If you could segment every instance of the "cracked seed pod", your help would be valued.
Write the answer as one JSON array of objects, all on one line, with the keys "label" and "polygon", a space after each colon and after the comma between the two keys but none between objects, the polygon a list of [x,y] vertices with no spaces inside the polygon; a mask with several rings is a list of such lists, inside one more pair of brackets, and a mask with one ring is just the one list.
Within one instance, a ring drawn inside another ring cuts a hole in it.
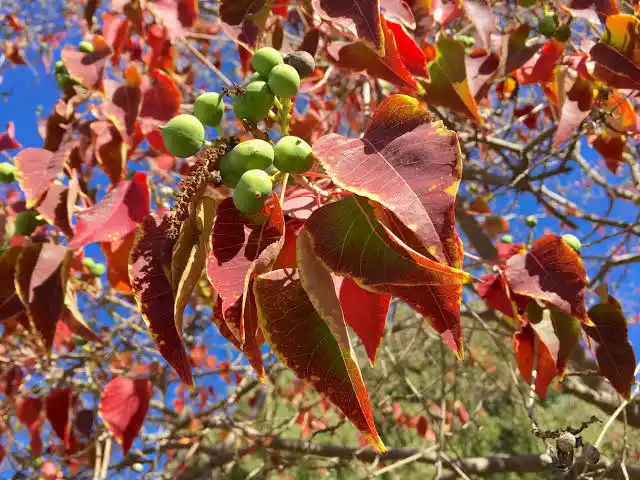
[{"label": "cracked seed pod", "polygon": [[576,438],[572,433],[568,432],[564,432],[557,438],[556,445],[557,449],[563,452],[567,452],[571,451],[575,448],[576,444]]}]

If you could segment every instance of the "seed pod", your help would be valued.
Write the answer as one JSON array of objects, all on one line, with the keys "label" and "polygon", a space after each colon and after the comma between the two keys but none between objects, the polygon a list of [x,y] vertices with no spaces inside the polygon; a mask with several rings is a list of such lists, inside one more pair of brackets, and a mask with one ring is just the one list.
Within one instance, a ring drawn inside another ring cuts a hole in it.
[{"label": "seed pod", "polygon": [[313,164],[313,158],[311,146],[302,139],[296,136],[285,136],[278,141],[274,148],[275,159],[273,164],[281,171],[287,173],[302,173],[310,169]]},{"label": "seed pod", "polygon": [[272,92],[280,98],[286,99],[294,97],[298,92],[300,85],[300,76],[295,68],[290,65],[279,65],[274,67],[269,76],[268,84]]},{"label": "seed pod", "polygon": [[233,198],[234,204],[239,211],[245,214],[255,214],[261,210],[265,202],[272,192],[273,186],[270,176],[262,170],[253,169],[246,172],[241,176],[234,191]]},{"label": "seed pod", "polygon": [[283,59],[280,52],[271,47],[264,47],[255,51],[255,52],[251,59],[251,64],[257,72],[266,78],[268,77],[271,71],[275,66],[283,64]]},{"label": "seed pod", "polygon": [[600,454],[597,448],[593,445],[587,442],[582,448],[582,454],[585,460],[589,464],[594,465],[600,462]]},{"label": "seed pod", "polygon": [[564,432],[557,438],[556,445],[557,449],[563,452],[568,452],[574,449],[576,445],[576,439],[574,435],[570,432]]},{"label": "seed pod", "polygon": [[526,217],[525,222],[526,226],[527,226],[530,228],[534,228],[537,224],[538,220],[536,216],[534,215],[530,215]]},{"label": "seed pod", "polygon": [[263,119],[268,113],[274,102],[274,96],[268,85],[262,81],[254,81],[244,87],[244,94],[234,96],[233,103],[233,109],[235,116],[239,119],[245,119],[257,122]]},{"label": "seed pod", "polygon": [[301,78],[307,77],[314,73],[315,67],[315,61],[312,55],[305,51],[298,51],[287,54],[284,59],[284,63],[290,65],[295,68]]},{"label": "seed pod", "polygon": [[513,236],[509,234],[505,235],[503,235],[500,240],[501,243],[506,244],[512,244],[513,242]]},{"label": "seed pod", "polygon": [[219,125],[223,117],[225,105],[221,96],[215,92],[207,92],[200,95],[194,102],[194,115],[203,125],[215,127]]}]

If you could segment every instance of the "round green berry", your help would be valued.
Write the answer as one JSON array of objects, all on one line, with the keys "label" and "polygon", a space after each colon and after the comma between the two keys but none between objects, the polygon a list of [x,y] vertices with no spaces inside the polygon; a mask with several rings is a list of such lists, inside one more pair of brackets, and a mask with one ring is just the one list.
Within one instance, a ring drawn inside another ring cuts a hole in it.
[{"label": "round green berry", "polygon": [[294,136],[283,136],[277,143],[274,148],[275,157],[274,162],[275,167],[281,171],[287,173],[302,173],[309,170],[313,164],[314,158],[313,158],[311,146],[301,138]]},{"label": "round green berry", "polygon": [[253,82],[260,81],[267,83],[268,77],[265,77],[260,74],[261,73],[255,72],[250,75],[250,77],[245,81],[245,86]]},{"label": "round green berry", "polygon": [[11,183],[17,180],[16,170],[15,166],[9,163],[2,163],[0,166],[0,182],[7,184]]},{"label": "round green berry", "polygon": [[87,40],[79,42],[78,47],[77,46],[78,51],[85,53],[93,53],[94,51],[94,47],[91,41],[85,41]]},{"label": "round green berry", "polygon": [[30,236],[42,222],[38,218],[38,214],[33,211],[24,211],[19,213],[16,217],[14,227],[14,234],[18,236]]},{"label": "round green berry", "polygon": [[258,73],[266,78],[268,77],[271,71],[275,66],[283,64],[284,60],[280,52],[272,47],[264,47],[255,51],[255,52],[251,59],[251,64]]},{"label": "round green berry", "polygon": [[538,28],[541,34],[548,38],[553,37],[555,33],[558,26],[558,22],[556,14],[552,12],[548,12],[540,19],[538,24]]},{"label": "round green berry", "polygon": [[300,77],[296,69],[290,65],[283,64],[274,67],[269,75],[268,85],[272,92],[279,97],[286,99],[294,97],[298,92],[300,85]]},{"label": "round green berry", "polygon": [[533,215],[530,215],[525,218],[525,223],[529,228],[533,228],[536,227],[538,221],[537,216]]},{"label": "round green berry", "polygon": [[500,242],[504,244],[512,244],[513,242],[513,236],[511,235],[503,235],[501,238]]},{"label": "round green berry", "polygon": [[234,204],[239,211],[248,215],[257,213],[261,210],[265,202],[272,192],[273,188],[271,177],[262,170],[254,169],[246,172],[241,176],[234,191],[233,198]]},{"label": "round green berry", "polygon": [[65,64],[62,60],[60,60],[56,62],[55,67],[55,73],[58,74],[66,74],[67,72],[67,68]]},{"label": "round green berry", "polygon": [[203,125],[217,127],[220,123],[223,116],[225,107],[222,96],[214,92],[206,92],[199,96],[194,103],[194,115]]},{"label": "round green berry", "polygon": [[258,139],[253,139],[241,143],[237,145],[228,153],[222,158],[220,167],[223,183],[231,188],[235,187],[241,175],[247,171],[255,169],[263,170],[271,166],[274,160],[274,150],[268,142]]},{"label": "round green berry", "polygon": [[186,114],[181,114],[174,117],[161,128],[164,144],[168,152],[174,156],[183,158],[191,156],[198,152],[203,145],[205,132],[202,123],[195,116]]},{"label": "round green berry", "polygon": [[244,87],[244,92],[240,95],[236,95],[233,100],[233,111],[237,118],[250,120],[256,122],[261,120],[267,115],[273,104],[274,100],[274,96],[268,85],[263,81],[256,81],[250,83]]},{"label": "round green berry", "polygon": [[305,51],[298,51],[287,54],[284,59],[284,63],[290,65],[295,68],[301,78],[307,77],[313,74],[315,67],[315,61],[312,55]]},{"label": "round green berry", "polygon": [[581,250],[581,243],[579,239],[575,236],[571,234],[566,234],[562,236],[562,241],[567,245],[573,249],[576,253],[580,254]]}]

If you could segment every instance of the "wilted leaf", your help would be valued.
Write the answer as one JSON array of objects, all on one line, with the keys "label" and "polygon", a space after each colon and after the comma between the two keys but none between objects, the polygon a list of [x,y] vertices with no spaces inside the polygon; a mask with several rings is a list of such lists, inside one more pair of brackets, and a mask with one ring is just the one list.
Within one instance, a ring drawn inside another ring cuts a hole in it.
[{"label": "wilted leaf", "polygon": [[[413,90],[419,90],[419,85],[403,61],[403,55],[409,61],[412,69],[419,70],[420,59],[412,48],[403,54],[399,49],[401,45],[398,45],[393,31],[390,27],[391,23],[384,22],[381,27],[384,32],[384,39],[385,49],[382,55],[371,49],[367,44],[360,42],[333,42],[327,48],[330,61],[340,68],[355,71],[365,71],[370,75],[390,82],[401,87]],[[400,31],[397,36],[402,41],[409,42]],[[402,27],[398,25],[396,29],[402,31]]]},{"label": "wilted leaf", "polygon": [[482,126],[484,121],[479,112],[474,98],[469,89],[465,64],[465,53],[464,46],[458,41],[450,37],[442,36],[436,43],[436,58],[428,64],[428,68],[430,80],[425,86],[426,90],[426,100],[435,105],[440,105],[466,115]]},{"label": "wilted leaf", "polygon": [[459,357],[463,357],[459,310],[463,283],[468,277],[465,273],[424,257],[402,245],[399,239],[395,238],[377,221],[372,207],[364,198],[353,195],[344,200],[326,205],[315,211],[307,221],[298,239],[298,261],[300,265],[302,252],[319,257],[330,270],[339,275],[351,277],[366,288],[400,298],[421,314],[442,337],[444,341]]},{"label": "wilted leaf", "polygon": [[[207,275],[211,284],[221,298],[223,315],[226,320],[228,309],[241,298],[247,290],[252,277],[268,270],[275,262],[284,241],[284,220],[282,211],[275,193],[272,197],[272,207],[267,207],[264,224],[254,224],[237,210],[231,198],[223,200],[218,207],[212,235],[212,249],[207,261]],[[244,342],[245,337],[243,320],[236,316],[237,324],[226,322],[241,346]]]},{"label": "wilted leaf", "polygon": [[[530,384],[535,362],[537,375],[535,381],[535,391],[542,401],[546,400],[548,386],[556,375],[557,370],[555,362],[551,353],[545,343],[541,341],[531,325],[527,324],[523,326],[521,331],[515,333],[513,341],[515,356],[521,376],[526,383]],[[537,353],[537,361],[534,360],[536,351]]]},{"label": "wilted leaf", "polygon": [[627,322],[619,302],[614,298],[609,296],[609,303],[596,305],[589,310],[589,317],[595,326],[582,325],[588,337],[597,360],[601,375],[608,379],[617,391],[628,400],[635,379],[634,375],[636,361],[633,348],[629,340]]},{"label": "wilted leaf", "polygon": [[61,57],[71,77],[88,88],[93,89],[100,89],[104,73],[105,66],[108,59],[112,55],[112,50],[102,37],[96,35],[93,38],[94,51],[91,53],[80,52],[75,46],[70,45],[66,45],[61,52]]},{"label": "wilted leaf", "polygon": [[15,275],[14,279],[16,291],[26,308],[26,312],[30,323],[35,329],[47,350],[52,346],[57,323],[63,311],[67,283],[72,257],[72,251],[62,246],[50,243],[30,244],[23,248],[17,260]]},{"label": "wilted leaf", "polygon": [[390,295],[370,291],[363,288],[350,278],[344,278],[340,287],[339,298],[346,323],[350,326],[363,343],[371,364],[375,364],[376,353],[382,339],[391,297]]},{"label": "wilted leaf", "polygon": [[[354,424],[367,437],[378,450],[384,452],[385,448],[377,433],[368,394],[351,348],[342,316],[328,317],[340,313],[338,299],[334,298],[335,305],[329,305],[321,312],[317,311],[302,285],[299,274],[294,270],[278,270],[258,276],[253,283],[260,325],[267,341],[278,358],[300,378],[311,383],[317,391],[327,396]],[[335,291],[329,277],[331,291],[335,298]]]},{"label": "wilted leaf", "polygon": [[69,244],[70,248],[76,249],[93,242],[119,242],[137,226],[149,212],[150,206],[149,191],[146,174],[139,172],[130,180],[121,182],[116,186],[100,201],[88,209],[78,213],[74,237]]},{"label": "wilted leaf", "polygon": [[22,146],[19,142],[15,140],[15,128],[13,122],[7,122],[7,131],[0,133],[0,151],[14,149],[18,148],[22,148]]},{"label": "wilted leaf", "polygon": [[65,388],[55,388],[50,391],[45,401],[45,406],[46,416],[54,432],[64,443],[66,449],[69,449],[75,442],[75,440],[71,426],[71,419],[70,414],[72,411],[73,392],[72,388],[67,387]]},{"label": "wilted leaf", "polygon": [[456,135],[438,123],[431,123],[431,116],[415,99],[402,95],[392,95],[383,101],[376,110],[362,138],[350,138],[335,134],[329,134],[317,140],[313,146],[313,153],[334,182],[347,190],[379,202],[395,214],[406,227],[416,235],[422,245],[437,259],[456,267],[461,265],[454,219],[454,202],[462,171],[460,152]]},{"label": "wilted leaf", "polygon": [[15,165],[21,190],[24,192],[28,209],[39,203],[48,188],[56,176],[62,172],[65,156],[63,152],[53,152],[48,150],[37,148],[26,148],[18,153],[15,157]]},{"label": "wilted leaf", "polygon": [[171,255],[173,244],[168,238],[166,220],[160,220],[150,215],[145,218],[136,235],[136,239],[130,255],[129,275],[132,288],[142,316],[153,338],[160,353],[176,371],[183,382],[189,385],[193,384],[191,365],[182,340],[182,333],[177,330],[174,318],[174,297],[171,282],[167,275],[170,275]]},{"label": "wilted leaf", "polygon": [[203,273],[211,247],[212,228],[216,214],[217,201],[213,198],[208,196],[203,196],[198,204],[195,212],[182,224],[179,236],[173,248],[172,269],[171,278],[173,291],[175,298],[174,313],[177,332],[182,332],[182,323],[184,311],[188,303],[194,288]]},{"label": "wilted leaf", "polygon": [[30,436],[30,447],[34,456],[38,457],[42,455],[42,448],[41,429],[43,424],[42,409],[42,402],[39,398],[29,397],[23,397],[18,400],[16,406],[16,416],[27,429]]},{"label": "wilted leaf", "polygon": [[379,0],[312,0],[313,9],[324,19],[332,23],[339,25],[356,32],[360,40],[368,44],[380,55],[385,55],[384,35],[381,21]]},{"label": "wilted leaf", "polygon": [[506,274],[509,285],[514,292],[548,302],[561,310],[578,318],[584,322],[588,321],[584,301],[584,295],[586,288],[586,272],[580,255],[562,241],[561,237],[554,235],[545,235],[534,242],[529,252],[513,256],[507,263]]},{"label": "wilted leaf", "polygon": [[17,316],[26,310],[16,291],[15,284],[12,280],[15,275],[18,258],[22,250],[20,247],[12,247],[0,254],[0,278],[4,279],[0,284],[0,322]]},{"label": "wilted leaf", "polygon": [[124,377],[116,377],[107,384],[100,398],[99,413],[111,433],[122,447],[126,456],[144,422],[152,394],[152,386],[150,381],[145,379],[132,379]]}]

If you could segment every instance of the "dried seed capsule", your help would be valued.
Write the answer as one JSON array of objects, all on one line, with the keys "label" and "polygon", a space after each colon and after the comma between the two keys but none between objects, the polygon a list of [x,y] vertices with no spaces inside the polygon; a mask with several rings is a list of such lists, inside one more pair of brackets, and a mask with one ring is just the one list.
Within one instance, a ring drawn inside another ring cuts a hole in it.
[{"label": "dried seed capsule", "polygon": [[305,51],[298,51],[287,54],[284,59],[285,64],[290,65],[295,68],[301,78],[308,77],[314,72],[315,68],[315,61],[312,55]]}]

